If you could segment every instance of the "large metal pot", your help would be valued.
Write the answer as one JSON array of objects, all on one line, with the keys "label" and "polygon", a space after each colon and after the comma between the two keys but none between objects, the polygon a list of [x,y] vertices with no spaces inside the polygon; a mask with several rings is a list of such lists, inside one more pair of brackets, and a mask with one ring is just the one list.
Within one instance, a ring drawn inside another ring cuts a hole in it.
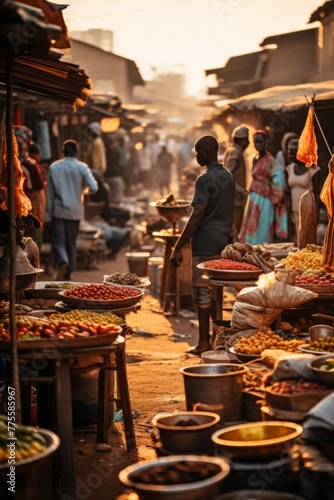
[{"label": "large metal pot", "polygon": [[211,437],[215,425],[219,422],[220,417],[217,413],[189,411],[187,412],[179,412],[169,416],[160,416],[154,417],[152,421],[154,426],[158,429],[161,442],[164,449],[173,452],[185,453],[202,451],[208,449],[212,444]]},{"label": "large metal pot", "polygon": [[219,414],[222,420],[227,422],[236,421],[240,421],[242,416],[242,395],[243,375],[248,368],[231,363],[225,363],[223,364],[209,364],[197,365],[181,368],[180,371],[184,378],[184,382],[186,401],[186,408],[190,411],[197,407],[201,407]]},{"label": "large metal pot", "polygon": [[216,431],[212,436],[212,440],[215,444],[219,453],[223,455],[234,459],[255,460],[268,459],[289,451],[295,439],[303,433],[303,427],[297,423],[280,421],[268,421],[266,422],[252,422],[228,427],[225,429]]}]

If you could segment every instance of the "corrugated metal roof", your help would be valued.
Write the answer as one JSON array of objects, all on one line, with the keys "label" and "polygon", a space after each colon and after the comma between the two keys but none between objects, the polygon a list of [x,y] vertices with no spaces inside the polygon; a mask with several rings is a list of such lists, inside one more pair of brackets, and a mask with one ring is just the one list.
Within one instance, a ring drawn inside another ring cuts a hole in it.
[{"label": "corrugated metal roof", "polygon": [[231,108],[244,111],[265,110],[276,112],[281,112],[294,111],[308,106],[305,96],[310,100],[315,93],[315,108],[320,106],[329,104],[334,107],[334,80],[321,82],[293,85],[277,86],[268,88],[255,93],[249,94],[230,101],[221,111],[224,112]]}]

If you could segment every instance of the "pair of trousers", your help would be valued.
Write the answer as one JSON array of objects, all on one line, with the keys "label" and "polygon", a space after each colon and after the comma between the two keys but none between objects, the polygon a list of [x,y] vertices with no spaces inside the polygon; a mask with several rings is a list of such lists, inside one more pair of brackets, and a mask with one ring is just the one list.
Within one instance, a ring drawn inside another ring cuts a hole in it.
[{"label": "pair of trousers", "polygon": [[61,219],[53,217],[52,220],[52,232],[51,241],[56,263],[59,267],[62,263],[67,263],[68,265],[67,273],[70,275],[76,268],[76,242],[79,231],[80,220],[71,220]]}]

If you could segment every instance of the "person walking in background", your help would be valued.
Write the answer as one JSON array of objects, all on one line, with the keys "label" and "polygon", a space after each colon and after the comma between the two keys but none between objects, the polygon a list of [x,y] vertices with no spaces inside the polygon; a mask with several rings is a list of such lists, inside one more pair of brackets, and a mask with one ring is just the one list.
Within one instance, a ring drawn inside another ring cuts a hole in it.
[{"label": "person walking in background", "polygon": [[148,144],[144,141],[141,148],[137,150],[138,157],[139,177],[139,182],[143,184],[143,188],[146,189],[150,188],[152,183],[151,184],[152,166],[153,158],[151,150]]},{"label": "person walking in background", "polygon": [[235,182],[234,218],[233,222],[238,235],[240,231],[245,207],[248,195],[248,191],[246,189],[246,182],[247,170],[244,152],[249,145],[249,130],[246,126],[242,125],[234,129],[231,136],[233,140],[233,144],[228,147],[225,152],[223,158],[223,165],[233,174]]},{"label": "person walking in background", "polygon": [[[120,203],[124,197],[125,185],[122,173],[120,154],[117,141],[114,135],[109,134],[105,136],[106,152],[107,166],[105,175],[105,179],[109,187],[109,203]],[[99,173],[99,178],[101,181],[103,180],[101,176],[99,171],[95,171]]]},{"label": "person walking in background", "polygon": [[191,240],[192,264],[192,279],[194,300],[197,310],[199,329],[199,337],[198,344],[187,352],[198,355],[210,348],[210,318],[216,318],[216,306],[215,293],[205,285],[202,279],[202,271],[196,267],[199,263],[221,257],[221,252],[231,241],[231,234],[233,222],[234,200],[234,179],[232,174],[218,162],[218,143],[215,137],[208,135],[200,137],[195,143],[196,159],[200,166],[206,166],[207,170],[196,178],[195,191],[192,203],[193,211],[188,221],[176,243],[171,256],[171,265],[176,268],[182,264],[182,247]]},{"label": "person walking in background", "polygon": [[71,280],[71,273],[75,270],[76,256],[76,242],[79,230],[80,221],[84,216],[83,201],[84,192],[88,190],[88,194],[94,194],[98,189],[98,185],[89,168],[86,164],[77,160],[76,156],[78,152],[78,145],[76,141],[70,139],[63,143],[63,148],[64,158],[55,162],[50,165],[47,187],[45,222],[52,224],[51,238],[51,242],[56,264],[58,268],[57,280]]},{"label": "person walking in background", "polygon": [[93,122],[88,125],[87,129],[88,133],[88,139],[87,143],[83,144],[82,153],[82,157],[84,162],[88,164],[90,168],[98,171],[103,180],[105,174],[107,165],[105,147],[102,137],[101,125],[97,122]]},{"label": "person walking in background", "polygon": [[288,156],[292,162],[286,166],[287,184],[289,189],[291,204],[289,213],[294,229],[294,242],[297,243],[298,232],[299,228],[299,203],[302,195],[308,190],[313,191],[317,209],[319,206],[320,184],[320,167],[315,165],[311,167],[306,167],[304,163],[297,159],[298,143],[298,139],[293,139],[289,142],[288,151]]},{"label": "person walking in background", "polygon": [[161,151],[158,156],[157,160],[158,174],[158,180],[160,193],[162,197],[166,194],[167,196],[170,192],[171,171],[174,160],[171,154],[167,152],[166,146],[162,146]]},{"label": "person walking in background", "polygon": [[258,130],[253,135],[254,146],[259,153],[253,157],[252,172],[252,180],[250,188],[250,194],[246,205],[244,217],[239,235],[240,242],[249,243],[253,245],[257,245],[266,242],[273,242],[275,237],[281,239],[286,240],[287,236],[288,220],[286,208],[284,203],[285,183],[284,174],[276,164],[274,159],[266,149],[267,133],[263,130]]}]

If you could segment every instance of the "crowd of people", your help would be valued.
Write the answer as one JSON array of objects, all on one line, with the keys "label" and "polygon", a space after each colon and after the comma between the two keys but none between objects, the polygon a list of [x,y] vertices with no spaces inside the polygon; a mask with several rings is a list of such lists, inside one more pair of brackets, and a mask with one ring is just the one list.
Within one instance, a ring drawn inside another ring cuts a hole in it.
[{"label": "crowd of people", "polygon": [[40,223],[37,227],[26,228],[26,236],[31,236],[41,252],[43,242],[51,243],[54,264],[57,269],[56,280],[70,280],[76,264],[76,247],[80,223],[85,217],[87,205],[91,202],[101,205],[100,219],[94,219],[94,223],[102,233],[111,254],[119,250],[129,235],[130,229],[112,222],[117,210],[125,212],[117,208],[126,198],[135,196],[153,188],[162,197],[170,193],[173,171],[176,177],[188,162],[191,155],[191,146],[189,140],[168,136],[163,140],[153,134],[146,139],[141,136],[133,137],[123,129],[110,133],[103,133],[99,122],[91,122],[81,133],[79,142],[69,138],[63,143],[61,158],[54,161],[42,161],[40,151],[42,146],[33,141],[33,131],[24,125],[14,125],[14,133],[18,148],[18,157],[24,177],[24,191],[31,203],[31,211]]},{"label": "crowd of people", "polygon": [[[190,243],[192,259],[192,282],[194,303],[197,310],[199,333],[197,345],[187,352],[198,356],[211,348],[210,321],[216,318],[216,297],[212,288],[207,287],[202,278],[202,272],[198,267],[199,263],[221,258],[221,253],[228,244],[236,240],[254,245],[273,242],[277,240],[286,241],[289,236],[289,219],[291,219],[296,234],[298,230],[299,201],[305,190],[311,190],[319,198],[317,178],[320,168],[314,164],[308,168],[297,158],[298,141],[293,134],[285,144],[286,149],[280,157],[285,163],[279,163],[267,150],[268,135],[265,130],[256,130],[252,137],[254,147],[257,152],[252,158],[251,183],[247,190],[247,168],[244,153],[249,145],[249,129],[243,124],[232,131],[232,144],[226,149],[221,163],[218,158],[219,145],[217,139],[211,135],[202,136],[195,143],[196,160],[199,165],[206,168],[195,180],[193,198],[191,202],[193,210],[175,245],[171,257],[171,264],[175,269],[183,264],[182,250],[185,244]],[[332,245],[328,246],[332,253]],[[288,205],[287,200],[292,200]]]},{"label": "crowd of people", "polygon": [[293,132],[289,132],[284,135],[281,143],[282,149],[278,151],[275,157],[267,151],[268,135],[265,130],[256,130],[253,134],[252,139],[254,147],[257,152],[253,157],[250,171],[251,179],[249,187],[247,187],[247,168],[245,158],[245,151],[250,144],[249,129],[243,124],[234,129],[231,136],[233,142],[225,151],[222,162],[225,167],[232,172],[235,180],[234,223],[235,236],[239,241],[255,245],[265,243],[291,241],[297,244],[299,225],[299,202],[303,193],[308,190],[313,192],[317,209],[319,211],[320,179],[320,167],[316,164],[308,168],[297,158],[298,144],[298,135]]}]

